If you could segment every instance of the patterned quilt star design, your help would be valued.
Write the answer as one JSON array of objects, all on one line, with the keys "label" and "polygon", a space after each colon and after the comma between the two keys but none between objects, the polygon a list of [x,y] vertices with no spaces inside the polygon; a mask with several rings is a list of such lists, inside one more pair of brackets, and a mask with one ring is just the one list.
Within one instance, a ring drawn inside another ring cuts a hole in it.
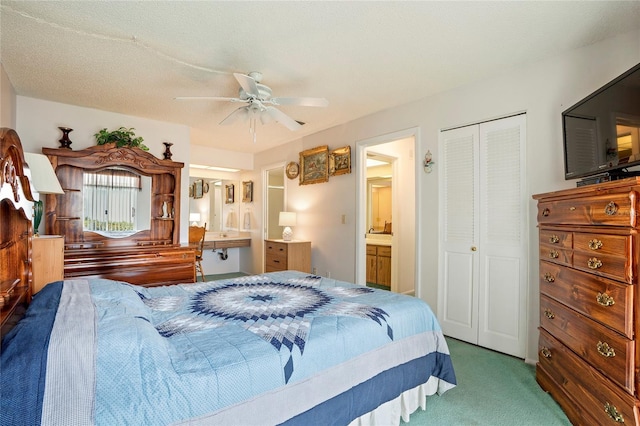
[{"label": "patterned quilt star design", "polygon": [[[369,319],[385,327],[388,337],[393,341],[393,331],[386,321],[387,313],[382,309],[364,304],[345,301],[344,298],[354,297],[375,291],[365,287],[349,288],[345,287],[321,288],[315,286],[321,277],[309,276],[304,278],[290,279],[284,282],[274,282],[263,276],[258,279],[254,276],[250,279],[240,278],[224,282],[222,285],[213,286],[197,292],[191,296],[188,302],[188,309],[192,315],[181,315],[155,326],[162,336],[169,337],[179,333],[186,333],[209,328],[224,326],[226,321],[230,321],[261,337],[279,350],[286,348],[291,352],[296,345],[303,354],[307,337],[314,317],[323,316],[346,316]],[[178,300],[158,300],[142,298],[146,304],[153,309],[169,310],[168,306]],[[288,381],[293,371],[293,363],[291,355],[285,369],[285,380]]]}]

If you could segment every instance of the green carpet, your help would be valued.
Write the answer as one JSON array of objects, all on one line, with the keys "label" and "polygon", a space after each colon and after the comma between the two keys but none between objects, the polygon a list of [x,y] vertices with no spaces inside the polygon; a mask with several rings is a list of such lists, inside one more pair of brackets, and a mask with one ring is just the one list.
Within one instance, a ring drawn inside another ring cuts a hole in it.
[{"label": "green carpet", "polygon": [[367,287],[379,289],[386,290],[390,290],[390,287],[379,284],[368,282],[366,284]]},{"label": "green carpet", "polygon": [[428,398],[426,411],[419,409],[410,416],[409,426],[424,425],[438,426],[447,425],[485,425],[489,426],[510,425],[550,426],[571,424],[555,401],[541,389],[535,380],[535,367],[526,363],[522,360],[453,339],[447,338],[453,364],[457,379],[457,386],[440,396],[436,395]]}]

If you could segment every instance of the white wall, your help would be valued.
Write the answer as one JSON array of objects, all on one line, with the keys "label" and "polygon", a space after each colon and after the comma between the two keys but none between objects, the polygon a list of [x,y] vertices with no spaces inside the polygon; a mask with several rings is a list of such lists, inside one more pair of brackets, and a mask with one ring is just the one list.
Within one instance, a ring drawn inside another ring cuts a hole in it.
[{"label": "white wall", "polygon": [[[333,148],[354,144],[358,141],[415,127],[419,128],[419,150],[413,160],[420,162],[428,149],[432,152],[435,163],[432,174],[418,173],[420,225],[418,249],[420,269],[419,295],[435,309],[437,305],[438,229],[438,134],[441,129],[479,122],[523,111],[527,112],[527,170],[529,195],[576,186],[574,181],[564,181],[561,123],[561,112],[606,83],[640,62],[640,31],[634,31],[615,38],[530,65],[513,69],[505,69],[501,75],[416,102],[381,112],[301,139],[286,146],[256,154],[255,166],[283,161],[298,161],[298,152],[325,144]],[[356,173],[330,178],[328,183],[300,186],[294,181],[289,181],[287,204],[299,212],[299,224],[295,229],[296,237],[312,240],[312,261],[319,273],[330,270],[332,277],[352,281],[355,276],[355,249]],[[529,309],[527,359],[537,359],[538,293],[538,253],[535,203],[531,200],[529,206]],[[347,215],[346,225],[339,223],[342,213]]]},{"label": "white wall", "polygon": [[15,121],[16,111],[16,93],[1,63],[0,64],[0,127],[7,127],[15,130],[16,120]]}]

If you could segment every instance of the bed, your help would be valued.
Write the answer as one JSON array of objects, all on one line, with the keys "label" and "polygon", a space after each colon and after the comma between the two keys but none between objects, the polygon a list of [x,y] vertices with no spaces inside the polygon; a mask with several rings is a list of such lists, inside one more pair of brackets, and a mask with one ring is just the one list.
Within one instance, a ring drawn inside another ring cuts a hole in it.
[{"label": "bed", "polygon": [[444,392],[457,384],[446,343],[436,319],[427,304],[415,298],[294,271],[284,271],[210,282],[145,288],[114,280],[76,278],[48,284],[33,299],[23,318],[2,339],[0,386],[0,424],[79,424],[228,425],[397,424],[419,407],[426,408],[426,396]]}]

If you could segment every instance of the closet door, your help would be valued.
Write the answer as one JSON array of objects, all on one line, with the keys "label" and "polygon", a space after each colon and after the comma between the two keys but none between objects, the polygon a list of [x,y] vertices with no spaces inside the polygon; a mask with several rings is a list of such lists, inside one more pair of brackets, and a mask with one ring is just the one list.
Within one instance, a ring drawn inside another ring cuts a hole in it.
[{"label": "closet door", "polygon": [[478,166],[479,126],[469,126],[440,133],[440,203],[440,243],[438,309],[438,315],[444,334],[472,343],[477,344],[478,332],[478,292],[476,286],[479,271],[477,254],[479,218],[479,189]]},{"label": "closet door", "polygon": [[524,358],[526,339],[526,271],[527,267],[525,176],[524,165],[525,115],[503,119],[443,132],[440,136],[441,167],[440,208],[440,261],[438,313],[445,335]]},{"label": "closet door", "polygon": [[479,153],[480,173],[480,217],[478,303],[479,326],[478,335],[478,345],[523,358],[526,347],[527,293],[527,271],[528,257],[526,221],[527,204],[525,178],[525,143],[526,115],[520,115],[481,124]]}]

